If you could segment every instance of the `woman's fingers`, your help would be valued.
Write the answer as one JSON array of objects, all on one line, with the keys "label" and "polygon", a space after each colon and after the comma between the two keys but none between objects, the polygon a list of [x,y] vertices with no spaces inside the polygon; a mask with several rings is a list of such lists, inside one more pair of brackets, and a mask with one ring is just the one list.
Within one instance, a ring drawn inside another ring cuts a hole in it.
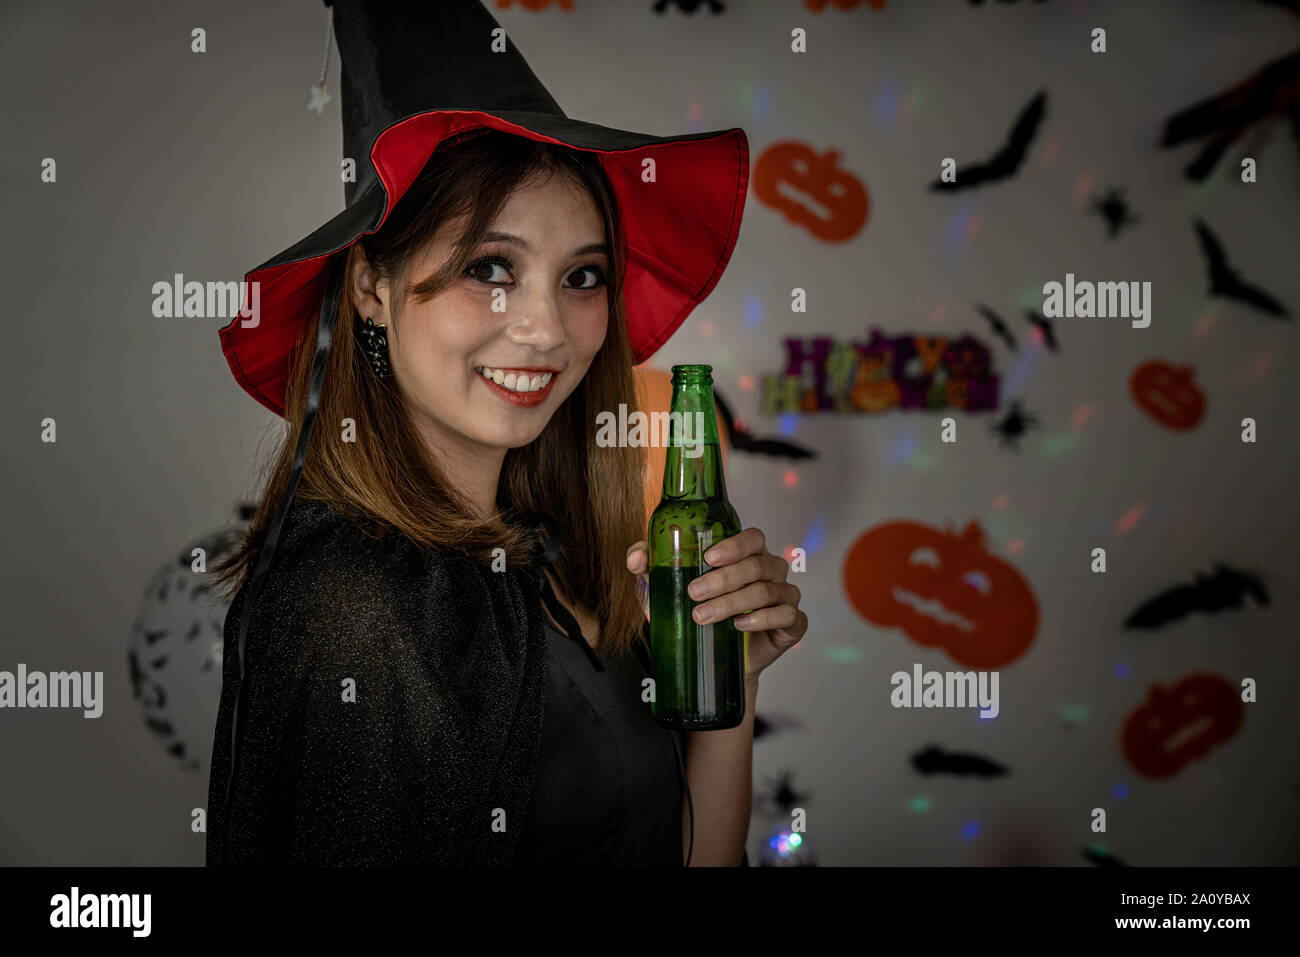
[{"label": "woman's fingers", "polygon": [[643,574],[648,573],[648,542],[643,540],[630,547],[627,554],[627,567],[633,574]]}]

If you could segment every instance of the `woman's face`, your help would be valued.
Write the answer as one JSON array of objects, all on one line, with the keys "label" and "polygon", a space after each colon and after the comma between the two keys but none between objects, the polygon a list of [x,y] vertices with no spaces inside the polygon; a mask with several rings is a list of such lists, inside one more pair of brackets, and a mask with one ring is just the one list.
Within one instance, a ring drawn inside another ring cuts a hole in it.
[{"label": "woman's face", "polygon": [[[589,193],[558,173],[542,184],[525,183],[508,198],[466,271],[432,298],[422,302],[405,299],[396,325],[391,320],[394,291],[381,281],[372,296],[357,298],[363,318],[367,307],[379,307],[373,321],[386,324],[391,366],[421,430],[436,448],[452,447],[474,453],[485,447],[501,451],[530,444],[543,430],[554,413],[578,385],[605,339],[609,312],[606,278],[610,267],[603,221]],[[412,285],[429,277],[450,257],[459,222],[451,222],[413,263],[407,278]]]}]

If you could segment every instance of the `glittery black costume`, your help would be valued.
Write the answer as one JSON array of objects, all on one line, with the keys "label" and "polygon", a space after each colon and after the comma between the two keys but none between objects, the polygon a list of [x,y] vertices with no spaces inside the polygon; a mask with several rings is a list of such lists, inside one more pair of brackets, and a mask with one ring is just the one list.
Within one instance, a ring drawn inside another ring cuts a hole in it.
[{"label": "glittery black costume", "polygon": [[[249,589],[241,588],[227,616],[223,685],[211,763],[207,852],[208,865],[252,865],[681,864],[681,778],[670,731],[654,726],[638,686],[645,663],[629,656],[606,663],[589,647],[541,574],[543,561],[497,573],[464,558],[425,556],[415,544],[394,532],[379,540],[322,502],[294,502],[246,639],[240,761],[228,821],[222,801],[229,767],[235,628]],[[545,600],[571,635],[562,635],[546,618],[541,601]]]}]

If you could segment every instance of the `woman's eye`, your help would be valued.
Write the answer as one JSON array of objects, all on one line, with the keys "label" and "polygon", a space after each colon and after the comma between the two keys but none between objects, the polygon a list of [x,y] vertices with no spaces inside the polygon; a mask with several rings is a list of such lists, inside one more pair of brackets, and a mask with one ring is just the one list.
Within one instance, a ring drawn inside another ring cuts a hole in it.
[{"label": "woman's eye", "polygon": [[588,267],[583,267],[570,274],[570,278],[586,273],[592,277],[591,283],[582,283],[575,288],[584,289],[594,289],[607,284],[607,279],[603,270],[599,267],[592,266]]},{"label": "woman's eye", "polygon": [[484,259],[470,265],[466,270],[466,275],[481,282],[493,284],[501,284],[504,279],[509,278],[499,276],[494,279],[492,270],[497,268],[505,270],[509,267],[503,262],[498,260]]},{"label": "woman's eye", "polygon": [[[510,275],[513,270],[513,264],[507,260],[496,258],[484,258],[470,265],[465,271],[466,276],[486,284],[503,285],[510,283]],[[574,270],[568,277],[572,288],[587,290],[595,289],[607,284],[607,278],[603,268],[596,266],[587,266]]]}]

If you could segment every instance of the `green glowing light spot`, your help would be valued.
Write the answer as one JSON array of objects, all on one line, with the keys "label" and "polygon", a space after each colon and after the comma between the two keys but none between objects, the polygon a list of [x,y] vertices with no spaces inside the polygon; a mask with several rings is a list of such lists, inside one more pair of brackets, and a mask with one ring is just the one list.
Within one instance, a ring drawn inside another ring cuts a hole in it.
[{"label": "green glowing light spot", "polygon": [[1090,712],[1089,708],[1085,705],[1069,705],[1062,707],[1060,713],[1063,720],[1076,723],[1085,721],[1089,718]]},{"label": "green glowing light spot", "polygon": [[863,653],[861,649],[853,646],[832,646],[825,649],[824,653],[827,658],[838,663],[849,663],[858,661],[862,659]]},{"label": "green glowing light spot", "polygon": [[907,100],[910,111],[919,111],[925,104],[927,97],[927,92],[924,84],[918,82],[909,92]]},{"label": "green glowing light spot", "polygon": [[1024,308],[1031,308],[1037,311],[1041,311],[1043,305],[1044,297],[1042,290],[1041,285],[1027,287],[1023,290],[1018,299],[1019,305]]},{"label": "green glowing light spot", "polygon": [[1109,853],[1107,845],[1098,843],[1095,843],[1088,846],[1093,853],[1101,855],[1108,855]]},{"label": "green glowing light spot", "polygon": [[1056,458],[1072,451],[1080,445],[1081,439],[1077,433],[1065,433],[1060,435],[1050,436],[1043,439],[1041,445],[1046,456],[1050,458]]},{"label": "green glowing light spot", "polygon": [[792,847],[798,847],[802,842],[801,836],[797,833],[793,833],[789,835],[788,842]]},{"label": "green glowing light spot", "polygon": [[927,796],[921,794],[910,799],[908,803],[909,810],[915,813],[927,813],[933,806],[933,801]]}]

